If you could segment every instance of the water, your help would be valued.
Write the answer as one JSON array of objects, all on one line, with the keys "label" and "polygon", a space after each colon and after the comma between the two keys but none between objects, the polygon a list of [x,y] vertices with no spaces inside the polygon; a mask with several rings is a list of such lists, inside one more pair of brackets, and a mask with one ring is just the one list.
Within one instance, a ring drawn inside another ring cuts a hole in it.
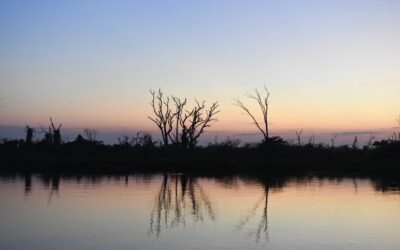
[{"label": "water", "polygon": [[4,176],[0,178],[0,249],[8,250],[19,249],[221,249],[400,249],[400,181],[362,178],[327,178],[323,177],[291,178],[271,178],[229,177],[209,178],[172,174],[115,176],[45,176],[37,175],[15,176]]}]

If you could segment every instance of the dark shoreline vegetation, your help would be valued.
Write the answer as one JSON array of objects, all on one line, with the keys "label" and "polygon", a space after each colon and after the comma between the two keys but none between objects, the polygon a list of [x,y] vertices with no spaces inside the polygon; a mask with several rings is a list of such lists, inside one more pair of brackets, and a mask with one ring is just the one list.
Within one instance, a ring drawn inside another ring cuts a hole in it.
[{"label": "dark shoreline vegetation", "polygon": [[96,141],[91,142],[81,138],[72,142],[68,142],[58,145],[49,145],[41,142],[29,145],[23,140],[6,141],[0,144],[0,162],[2,171],[21,171],[80,172],[104,172],[117,173],[135,171],[173,171],[178,172],[218,174],[287,172],[324,172],[353,174],[359,174],[400,173],[400,140],[387,140],[375,142],[373,146],[360,149],[347,146],[335,147],[320,145],[291,145],[282,140],[254,145],[239,146],[232,141],[195,148],[190,150],[171,147],[156,146],[155,144],[128,144],[104,145]]},{"label": "dark shoreline vegetation", "polygon": [[351,146],[335,146],[335,136],[331,140],[331,145],[314,143],[314,136],[310,137],[307,143],[303,143],[302,130],[296,132],[297,143],[290,143],[278,136],[271,136],[269,130],[269,106],[270,92],[264,87],[265,93],[264,97],[257,89],[245,96],[255,101],[263,117],[262,122],[257,121],[253,113],[238,97],[234,103],[248,116],[263,138],[261,142],[243,145],[238,141],[228,139],[222,142],[210,143],[206,146],[198,145],[199,140],[210,124],[216,121],[215,115],[219,113],[219,103],[214,101],[208,109],[205,103],[195,100],[194,107],[189,107],[187,100],[172,96],[164,96],[162,91],[150,91],[153,115],[148,117],[158,128],[161,134],[161,142],[154,141],[151,134],[143,131],[132,137],[126,135],[118,139],[118,144],[106,145],[96,138],[96,130],[87,128],[83,132],[84,136],[78,135],[74,141],[63,141],[61,134],[62,124],[55,125],[51,117],[48,129],[41,127],[42,138],[34,140],[36,129],[26,125],[26,140],[11,140],[3,139],[0,143],[0,163],[2,172],[18,171],[29,172],[59,172],[72,173],[77,172],[100,173],[128,173],[134,171],[144,171],[161,172],[165,171],[204,174],[235,174],[296,173],[300,174],[320,172],[351,175],[389,174],[400,174],[400,133],[393,135],[390,139],[375,141],[371,138],[367,145],[359,148],[356,136]]}]

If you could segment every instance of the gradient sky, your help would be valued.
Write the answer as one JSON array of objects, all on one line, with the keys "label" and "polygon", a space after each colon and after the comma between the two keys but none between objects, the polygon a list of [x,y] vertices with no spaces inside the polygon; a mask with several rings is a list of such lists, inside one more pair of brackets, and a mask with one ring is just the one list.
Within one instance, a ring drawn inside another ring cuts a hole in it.
[{"label": "gradient sky", "polygon": [[222,111],[213,130],[254,131],[247,117],[232,105],[232,98],[243,95],[246,91],[265,84],[271,91],[271,111],[270,116],[272,129],[364,129],[394,127],[400,110],[400,1],[375,0],[349,1],[177,1],[8,1],[0,0],[0,125],[46,124],[50,115],[68,127],[155,129],[147,117],[150,112],[148,89],[162,88],[165,93],[185,97],[220,101]]}]

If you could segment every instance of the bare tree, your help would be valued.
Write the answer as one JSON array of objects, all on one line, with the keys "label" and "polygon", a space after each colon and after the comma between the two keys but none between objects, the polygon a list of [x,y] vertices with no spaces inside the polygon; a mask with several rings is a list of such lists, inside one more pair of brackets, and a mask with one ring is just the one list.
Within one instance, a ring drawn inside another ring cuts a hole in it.
[{"label": "bare tree", "polygon": [[181,139],[182,146],[192,148],[197,145],[199,138],[204,132],[207,127],[210,127],[210,123],[217,120],[213,117],[220,111],[218,110],[219,104],[216,102],[212,103],[209,109],[206,109],[205,101],[199,103],[196,99],[196,106],[192,110],[188,111],[184,114],[182,119],[180,120],[180,124],[182,128]]},{"label": "bare tree", "polygon": [[25,141],[27,145],[31,145],[33,142],[33,138],[35,130],[35,129],[27,125],[26,126],[25,130],[26,134],[26,138]]},{"label": "bare tree", "polygon": [[303,130],[302,128],[300,131],[295,131],[298,144],[298,146],[301,146],[301,137]]},{"label": "bare tree", "polygon": [[173,118],[174,121],[173,124],[175,126],[172,132],[172,135],[170,135],[170,138],[174,145],[179,145],[181,140],[181,132],[182,128],[181,123],[184,110],[185,107],[187,103],[187,99],[181,100],[180,98],[173,96],[172,99],[174,103],[175,107]]},{"label": "bare tree", "polygon": [[[160,130],[163,140],[165,146],[168,146],[171,141],[175,146],[180,146],[184,148],[192,148],[196,146],[200,137],[208,126],[209,128],[211,122],[216,121],[215,116],[219,112],[218,108],[219,106],[218,102],[215,102],[207,109],[205,101],[201,102],[201,103],[195,100],[196,104],[192,109],[186,109],[187,103],[187,99],[181,99],[177,97],[163,97],[163,94],[160,89],[157,93],[151,90],[152,100],[150,103],[153,109],[154,116],[149,118],[155,123]],[[173,105],[169,104],[172,99]]]},{"label": "bare tree", "polygon": [[62,124],[61,122],[57,128],[55,127],[51,116],[50,119],[50,120],[53,132],[53,143],[56,145],[60,145],[62,140],[61,139],[61,134],[60,129],[62,125]]},{"label": "bare tree", "polygon": [[122,136],[117,138],[118,143],[120,146],[129,147],[149,147],[154,146],[154,143],[151,134],[147,132],[143,131],[138,131],[135,136],[123,135]]},{"label": "bare tree", "polygon": [[358,147],[358,139],[356,135],[352,144],[352,148],[355,149],[359,148]]},{"label": "bare tree", "polygon": [[132,136],[130,141],[130,145],[135,146],[147,146],[145,147],[153,146],[154,144],[151,134],[147,132],[143,131],[138,131],[135,136]]},{"label": "bare tree", "polygon": [[62,143],[60,128],[61,130],[62,122],[57,128],[54,124],[54,123],[51,116],[50,119],[50,124],[47,129],[40,125],[40,133],[43,133],[44,135],[43,141],[47,144],[61,145],[61,141]]},{"label": "bare tree", "polygon": [[[400,126],[400,114],[397,120],[398,122],[398,124],[399,128]],[[400,142],[400,132],[398,132],[397,137]]]},{"label": "bare tree", "polygon": [[334,147],[335,145],[335,140],[337,139],[338,135],[334,134],[336,135],[332,135],[334,136],[330,139],[331,141],[331,147]]},{"label": "bare tree", "polygon": [[395,132],[393,132],[392,135],[389,140],[393,141],[397,141],[398,140],[397,135],[397,133]]},{"label": "bare tree", "polygon": [[375,135],[374,137],[371,133],[370,136],[366,146],[368,147],[366,148],[371,148],[375,139]]},{"label": "bare tree", "polygon": [[149,116],[149,119],[153,121],[161,131],[162,139],[165,146],[169,145],[170,134],[173,128],[173,120],[174,116],[170,107],[170,98],[168,97],[164,98],[163,93],[160,88],[157,93],[151,89],[150,92],[152,99],[150,104],[153,110],[154,116]]},{"label": "bare tree", "polygon": [[269,103],[270,93],[266,87],[264,85],[265,96],[262,96],[258,90],[259,89],[254,89],[253,93],[247,93],[246,96],[247,97],[256,101],[262,113],[263,117],[263,125],[260,124],[257,120],[254,115],[246,105],[238,98],[234,99],[234,105],[235,105],[242,109],[251,119],[256,128],[261,132],[264,138],[264,141],[267,141],[269,138]]},{"label": "bare tree", "polygon": [[308,144],[312,146],[313,144],[314,146],[315,140],[315,134],[312,132],[309,139]]},{"label": "bare tree", "polygon": [[122,136],[117,138],[118,145],[122,146],[129,147],[132,145],[134,140],[128,135],[122,135]]},{"label": "bare tree", "polygon": [[87,140],[91,142],[95,142],[97,139],[97,130],[96,130],[92,128],[85,128],[83,132],[86,138],[86,140]]},{"label": "bare tree", "polygon": [[48,129],[46,129],[42,126],[40,124],[40,133],[44,134],[44,137],[42,141],[46,143],[47,144],[53,144],[53,139],[54,141],[53,137],[54,139],[53,132],[51,126],[48,127]]}]

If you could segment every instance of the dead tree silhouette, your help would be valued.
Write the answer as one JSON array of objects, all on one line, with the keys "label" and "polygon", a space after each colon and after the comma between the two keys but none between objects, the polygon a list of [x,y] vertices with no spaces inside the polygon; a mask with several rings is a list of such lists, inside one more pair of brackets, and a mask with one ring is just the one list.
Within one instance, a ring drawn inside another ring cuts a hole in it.
[{"label": "dead tree silhouette", "polygon": [[335,147],[335,140],[337,139],[338,135],[334,134],[336,135],[333,135],[333,137],[331,137],[330,141],[331,139],[331,146],[332,148]]},{"label": "dead tree silhouette", "polygon": [[301,136],[303,132],[303,129],[302,129],[298,131],[295,131],[296,135],[297,141],[298,146],[301,146]]},{"label": "dead tree silhouette", "polygon": [[173,128],[173,120],[174,116],[171,109],[170,104],[170,98],[168,97],[164,98],[163,93],[160,88],[157,93],[150,89],[150,93],[152,97],[150,104],[153,110],[154,117],[148,116],[148,118],[154,122],[160,130],[163,142],[165,146],[169,145],[170,134]]},{"label": "dead tree silhouette", "polygon": [[352,148],[355,149],[359,148],[358,147],[358,139],[356,135],[352,144]]},{"label": "dead tree silhouette", "polygon": [[160,130],[164,146],[168,146],[172,142],[175,146],[179,146],[183,148],[194,148],[198,143],[201,136],[214,120],[216,122],[215,115],[219,112],[218,108],[219,106],[218,102],[213,102],[209,108],[206,107],[205,101],[199,102],[195,99],[195,106],[192,108],[186,109],[187,105],[187,99],[181,99],[175,96],[169,97],[164,97],[161,89],[157,92],[150,90],[150,93],[152,97],[150,104],[153,110],[154,116],[149,116],[149,119],[153,121]]},{"label": "dead tree silhouette", "polygon": [[193,148],[198,144],[199,138],[204,132],[207,127],[210,127],[210,123],[217,120],[213,118],[219,111],[217,110],[219,106],[217,102],[212,103],[212,104],[208,110],[206,110],[205,101],[201,103],[196,100],[196,105],[192,110],[188,111],[184,114],[182,119],[180,120],[180,124],[182,128],[181,139],[182,147],[187,148],[185,147]]},{"label": "dead tree silhouette", "polygon": [[40,132],[44,134],[44,136],[43,141],[47,144],[60,145],[62,142],[60,128],[61,130],[62,122],[56,129],[56,127],[53,122],[52,117],[50,117],[50,125],[47,130],[42,126],[40,126],[41,128]]},{"label": "dead tree silhouette", "polygon": [[371,148],[373,145],[374,140],[375,142],[375,135],[374,137],[371,133],[368,141],[366,145],[367,148]]},{"label": "dead tree silhouette", "polygon": [[49,126],[47,130],[42,126],[41,125],[40,132],[41,133],[45,134],[44,135],[44,137],[42,141],[43,142],[47,144],[53,144],[53,135],[52,128]]},{"label": "dead tree silhouette", "polygon": [[62,124],[61,122],[57,128],[56,128],[53,122],[52,117],[50,117],[51,127],[52,125],[53,137],[53,143],[56,145],[60,145],[61,143],[62,142],[60,129],[61,129]]},{"label": "dead tree silhouette", "polygon": [[[176,97],[173,96],[172,99],[175,105],[174,118],[174,125],[175,127],[170,138],[174,145],[178,146],[181,142],[182,136],[182,130],[181,123],[184,110],[185,107],[187,103],[187,99],[186,98],[182,100],[180,98]],[[185,135],[183,139],[187,138],[186,137]]]},{"label": "dead tree silhouette", "polygon": [[33,140],[35,129],[27,125],[26,126],[25,130],[26,134],[26,138],[25,141],[26,145],[32,145],[33,141]]},{"label": "dead tree silhouette", "polygon": [[[397,140],[400,141],[400,132],[398,132],[397,135]],[[400,126],[400,114],[397,120],[398,122],[398,124],[399,128]]]},{"label": "dead tree silhouette", "polygon": [[269,138],[269,115],[270,93],[266,87],[264,85],[265,96],[261,96],[260,91],[259,93],[258,89],[254,89],[254,94],[248,93],[245,96],[256,101],[262,113],[263,117],[263,127],[264,125],[263,129],[260,124],[250,110],[238,97],[234,99],[234,105],[237,106],[245,112],[251,119],[256,128],[261,132],[263,136],[263,140],[266,142]]},{"label": "dead tree silhouette", "polygon": [[201,222],[206,219],[215,220],[216,216],[211,202],[207,195],[195,177],[182,175],[172,175],[164,174],[163,177],[160,189],[157,194],[153,208],[150,215],[150,226],[148,234],[159,236],[162,231],[172,227],[176,227],[181,225],[185,226],[189,217],[193,223]]},{"label": "dead tree silhouette", "polygon": [[83,130],[84,136],[85,134],[85,139],[90,142],[96,142],[97,140],[97,130],[96,130],[92,128],[86,128]]},{"label": "dead tree silhouette", "polygon": [[308,145],[313,146],[315,142],[315,135],[312,131],[311,134],[309,138]]}]

